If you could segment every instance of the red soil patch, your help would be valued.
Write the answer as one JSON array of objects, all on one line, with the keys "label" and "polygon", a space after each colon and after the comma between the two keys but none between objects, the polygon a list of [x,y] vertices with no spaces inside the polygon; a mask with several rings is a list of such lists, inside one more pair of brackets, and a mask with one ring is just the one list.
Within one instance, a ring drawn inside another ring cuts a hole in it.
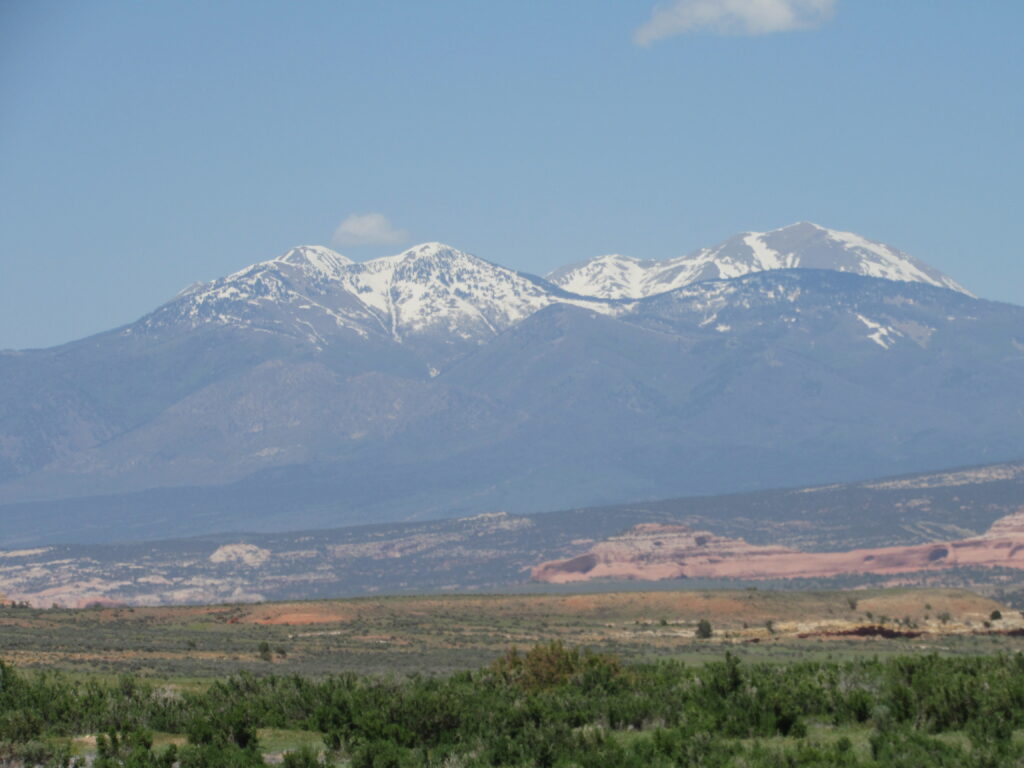
[{"label": "red soil patch", "polygon": [[337,615],[313,612],[293,612],[259,618],[250,618],[246,623],[254,623],[264,625],[300,625],[338,622],[344,620]]},{"label": "red soil patch", "polygon": [[355,617],[352,609],[345,605],[324,603],[298,607],[286,604],[278,605],[259,605],[247,609],[247,613],[232,620],[232,623],[267,625],[310,625],[351,621]]}]

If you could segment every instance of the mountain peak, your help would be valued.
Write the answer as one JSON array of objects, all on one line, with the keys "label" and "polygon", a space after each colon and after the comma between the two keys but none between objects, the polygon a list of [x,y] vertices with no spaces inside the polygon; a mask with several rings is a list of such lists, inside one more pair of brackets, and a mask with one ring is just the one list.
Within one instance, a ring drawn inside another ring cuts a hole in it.
[{"label": "mountain peak", "polygon": [[798,266],[806,268],[828,269],[905,282],[920,282],[946,288],[970,295],[969,291],[952,279],[933,267],[896,248],[851,232],[828,228],[808,222],[802,222],[758,235],[765,248],[798,256]]},{"label": "mountain peak", "polygon": [[620,254],[606,254],[586,261],[566,266],[549,273],[547,279],[562,288],[572,293],[606,299],[629,298],[640,298],[646,295],[644,282],[650,268],[658,263]]},{"label": "mountain peak", "polygon": [[308,245],[301,245],[293,248],[272,260],[271,263],[280,264],[287,264],[305,269],[311,268],[324,274],[333,276],[339,274],[341,270],[356,262],[324,246]]},{"label": "mountain peak", "polygon": [[434,241],[417,244],[404,251],[402,255],[409,255],[430,256],[439,254],[456,253],[462,253],[462,251],[442,242]]},{"label": "mountain peak", "polygon": [[833,230],[815,223],[806,220],[797,222],[766,232],[748,232],[743,234],[759,236],[782,234],[794,238],[809,239],[822,237]]},{"label": "mountain peak", "polygon": [[467,341],[491,336],[555,300],[548,288],[537,285],[533,279],[440,242],[426,242],[414,246],[399,254],[365,262],[361,272],[353,276],[353,288],[362,301],[387,313],[392,334],[397,338],[444,328],[445,333]]},{"label": "mountain peak", "polygon": [[422,243],[414,246],[393,257],[384,257],[399,262],[421,262],[426,261],[440,264],[465,259],[477,261],[483,261],[470,254],[444,243],[434,241]]},{"label": "mountain peak", "polygon": [[946,275],[898,249],[853,233],[827,228],[809,221],[801,221],[767,232],[744,232],[731,237],[716,246],[664,261],[647,261],[621,256],[603,256],[553,271],[548,278],[560,287],[578,294],[606,298],[638,298],[672,290],[703,280],[734,278],[748,273],[782,269],[803,268],[833,270],[898,281],[919,282],[946,288],[970,295],[968,291]]}]

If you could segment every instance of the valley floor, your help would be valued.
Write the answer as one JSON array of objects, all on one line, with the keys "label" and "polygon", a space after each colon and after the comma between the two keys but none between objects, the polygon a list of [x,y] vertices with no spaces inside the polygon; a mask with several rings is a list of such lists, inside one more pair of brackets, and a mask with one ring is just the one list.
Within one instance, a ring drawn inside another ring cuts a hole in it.
[{"label": "valley floor", "polygon": [[[607,593],[393,597],[275,603],[166,607],[101,607],[77,610],[0,606],[0,659],[26,670],[63,670],[86,676],[109,676],[128,673],[177,682],[208,679],[235,673],[320,675],[344,672],[387,674],[446,674],[487,664],[511,647],[523,647],[554,640],[616,654],[626,660],[677,659],[696,662],[720,657],[726,649],[749,660],[789,661],[797,659],[927,653],[976,654],[1024,650],[1024,619],[1019,612],[964,589],[868,589],[845,591],[789,592],[752,589],[738,590],[662,590]],[[712,634],[708,639],[696,636],[700,621],[708,621]]]}]

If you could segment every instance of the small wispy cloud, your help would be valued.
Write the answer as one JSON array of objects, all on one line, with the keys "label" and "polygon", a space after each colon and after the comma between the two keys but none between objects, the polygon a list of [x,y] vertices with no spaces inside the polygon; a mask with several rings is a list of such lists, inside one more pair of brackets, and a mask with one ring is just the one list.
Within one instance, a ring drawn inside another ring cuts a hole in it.
[{"label": "small wispy cloud", "polygon": [[375,212],[348,215],[333,232],[332,243],[337,246],[350,247],[372,245],[391,245],[403,243],[408,239],[407,231],[395,228],[383,214]]},{"label": "small wispy cloud", "polygon": [[633,33],[634,42],[645,46],[659,40],[697,31],[705,31],[728,35],[761,35],[817,27],[831,17],[837,0],[675,0],[669,3],[655,7],[650,18]]}]

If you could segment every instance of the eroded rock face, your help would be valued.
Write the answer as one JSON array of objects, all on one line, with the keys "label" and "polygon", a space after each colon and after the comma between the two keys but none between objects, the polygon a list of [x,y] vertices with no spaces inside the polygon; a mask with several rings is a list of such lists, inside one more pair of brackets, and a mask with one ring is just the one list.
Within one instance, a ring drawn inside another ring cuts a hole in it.
[{"label": "eroded rock face", "polygon": [[544,563],[535,567],[531,573],[533,580],[555,583],[607,579],[657,580],[687,578],[727,578],[750,579],[785,578],[820,578],[855,573],[895,574],[960,567],[995,566],[1024,569],[1024,512],[998,519],[985,534],[964,540],[897,547],[852,550],[847,552],[803,552],[779,546],[753,546],[741,539],[720,537],[705,531],[694,531],[686,526],[643,524],[594,546],[590,551],[569,559]]}]

